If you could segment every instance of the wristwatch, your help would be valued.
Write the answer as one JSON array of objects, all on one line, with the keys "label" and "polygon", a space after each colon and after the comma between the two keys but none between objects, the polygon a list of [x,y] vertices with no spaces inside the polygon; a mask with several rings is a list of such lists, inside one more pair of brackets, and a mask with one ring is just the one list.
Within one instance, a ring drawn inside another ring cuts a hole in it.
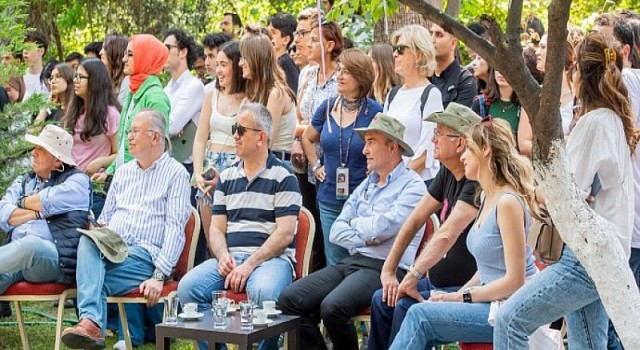
[{"label": "wristwatch", "polygon": [[160,270],[156,269],[155,269],[153,273],[152,278],[158,281],[163,281],[163,283],[166,279],[166,277]]},{"label": "wristwatch", "polygon": [[471,292],[471,289],[469,288],[465,288],[462,295],[463,297],[463,302],[466,303],[473,303]]},{"label": "wristwatch", "polygon": [[314,174],[315,172],[318,168],[322,166],[320,159],[318,159],[314,165],[313,165],[311,169]]},{"label": "wristwatch", "polygon": [[418,280],[424,278],[425,274],[420,273],[415,267],[414,265],[411,265],[408,270],[408,272],[412,275]]}]

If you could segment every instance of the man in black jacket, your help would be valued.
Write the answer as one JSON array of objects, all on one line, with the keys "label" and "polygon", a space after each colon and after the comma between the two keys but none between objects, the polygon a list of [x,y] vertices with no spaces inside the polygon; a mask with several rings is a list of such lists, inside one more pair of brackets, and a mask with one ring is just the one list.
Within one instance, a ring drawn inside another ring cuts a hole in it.
[{"label": "man in black jacket", "polygon": [[32,170],[14,181],[0,201],[0,228],[9,234],[9,242],[0,248],[0,295],[13,284],[23,280],[31,282],[55,282],[69,284],[75,281],[76,255],[80,234],[76,229],[87,227],[90,204],[91,183],[87,175],[76,168],[76,164],[71,154],[73,142],[72,136],[62,129],[53,125],[47,125],[39,136],[26,135],[26,140],[35,145],[32,155]]}]

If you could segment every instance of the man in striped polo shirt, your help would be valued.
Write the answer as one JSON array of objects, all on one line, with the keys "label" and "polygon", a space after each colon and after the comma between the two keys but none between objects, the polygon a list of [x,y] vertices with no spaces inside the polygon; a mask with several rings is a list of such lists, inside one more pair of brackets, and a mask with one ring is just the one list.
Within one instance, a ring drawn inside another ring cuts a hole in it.
[{"label": "man in striped polo shirt", "polygon": [[[296,178],[280,160],[270,153],[268,147],[273,126],[271,114],[263,105],[256,103],[245,103],[239,112],[232,130],[236,147],[236,154],[240,161],[222,172],[215,191],[213,213],[209,241],[211,251],[214,257],[191,270],[180,282],[178,293],[182,303],[197,302],[201,311],[209,309],[212,300],[211,291],[229,289],[235,292],[247,291],[251,299],[260,304],[264,300],[277,300],[280,292],[292,282],[294,275],[295,252],[293,242],[299,212],[302,200]],[[260,349],[277,349],[277,337],[260,343]],[[200,348],[206,348],[206,344],[200,344]]]},{"label": "man in striped polo shirt", "polygon": [[120,295],[139,289],[147,300],[149,306],[155,305],[161,293],[164,281],[171,275],[185,244],[184,229],[191,211],[189,200],[190,191],[188,174],[184,167],[166,152],[167,143],[165,119],[159,111],[145,109],[136,114],[128,134],[130,153],[135,159],[117,168],[98,223],[116,232],[128,246],[128,257],[120,263],[115,263],[105,258],[91,238],[82,235],[78,247],[78,264],[76,272],[78,296],[79,324],[64,330],[61,340],[69,347],[75,349],[102,349],[106,345],[102,331],[106,326],[106,296]]}]

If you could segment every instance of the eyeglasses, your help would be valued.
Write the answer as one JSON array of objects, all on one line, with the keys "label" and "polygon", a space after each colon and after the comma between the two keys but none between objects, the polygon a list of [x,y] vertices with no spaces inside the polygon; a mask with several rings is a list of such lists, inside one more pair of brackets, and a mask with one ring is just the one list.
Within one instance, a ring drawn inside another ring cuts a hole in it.
[{"label": "eyeglasses", "polygon": [[308,34],[311,33],[312,30],[298,30],[294,32],[294,36],[298,36],[303,38],[304,37]]},{"label": "eyeglasses", "polygon": [[170,44],[164,44],[167,48],[169,51],[173,48],[178,48],[179,50],[179,46],[178,45]]},{"label": "eyeglasses", "polygon": [[128,137],[129,136],[133,138],[136,138],[139,133],[144,132],[158,132],[155,130],[150,129],[144,130],[138,130],[130,129],[128,133]]},{"label": "eyeglasses", "polygon": [[403,55],[405,51],[405,50],[409,48],[409,46],[405,45],[395,45],[397,46],[393,46],[393,52],[397,52],[399,55]]},{"label": "eyeglasses", "polygon": [[263,131],[262,129],[257,129],[244,126],[237,124],[233,125],[232,124],[231,130],[232,128],[232,134],[238,134],[238,136],[243,137],[243,135],[248,131],[246,130],[250,130],[258,132]]},{"label": "eyeglasses", "polygon": [[57,76],[51,76],[48,80],[49,84],[51,84],[59,79],[63,78],[59,75],[55,75]]},{"label": "eyeglasses", "polygon": [[349,75],[351,74],[349,70],[344,68],[338,67],[338,69],[336,71],[336,75],[339,76]]},{"label": "eyeglasses", "polygon": [[434,136],[437,138],[443,136],[445,136],[455,138],[459,138],[462,136],[458,134],[442,134],[436,129],[438,128],[434,128]]},{"label": "eyeglasses", "polygon": [[74,83],[75,83],[79,84],[83,78],[89,80],[89,78],[88,76],[77,73],[75,73],[73,79]]}]

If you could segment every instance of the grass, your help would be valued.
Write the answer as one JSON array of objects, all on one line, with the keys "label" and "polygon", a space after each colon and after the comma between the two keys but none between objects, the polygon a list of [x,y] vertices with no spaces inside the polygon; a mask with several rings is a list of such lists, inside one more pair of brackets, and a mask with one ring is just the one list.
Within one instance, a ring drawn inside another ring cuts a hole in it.
[{"label": "grass", "polygon": [[[56,309],[52,306],[51,302],[24,302],[22,307],[26,325],[27,335],[31,349],[36,350],[49,350],[53,349],[55,341],[55,321]],[[14,310],[13,315],[5,318],[0,318],[0,350],[17,350],[22,348],[19,332]],[[66,309],[64,317],[65,321],[63,328],[74,325],[77,320],[74,309]],[[178,340],[172,344],[172,349],[182,350],[193,349],[193,343],[188,340]],[[118,341],[118,335],[105,338],[107,345],[106,349],[112,349],[113,345]],[[150,350],[155,349],[155,344],[148,343],[137,349],[146,350]],[[70,349],[63,345],[62,345],[62,349]]]}]

